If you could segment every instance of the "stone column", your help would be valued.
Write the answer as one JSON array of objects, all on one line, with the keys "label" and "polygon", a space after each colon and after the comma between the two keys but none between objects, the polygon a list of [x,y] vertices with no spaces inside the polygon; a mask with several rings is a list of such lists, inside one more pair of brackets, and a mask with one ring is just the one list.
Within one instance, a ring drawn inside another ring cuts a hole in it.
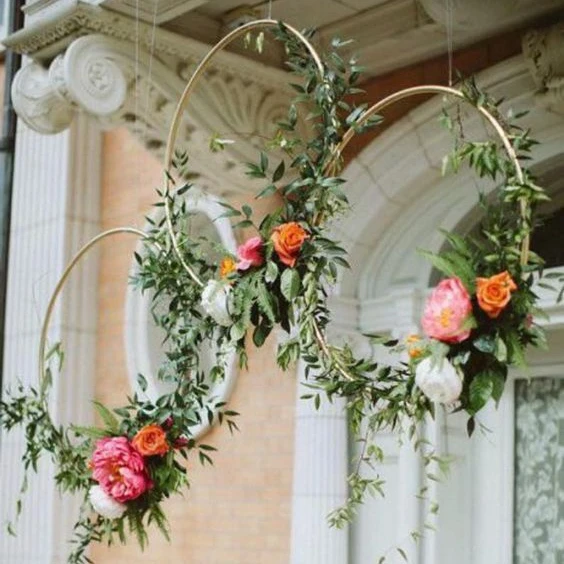
[{"label": "stone column", "polygon": [[[7,307],[4,388],[14,388],[19,381],[36,387],[38,379],[37,357],[40,328],[48,299],[65,265],[77,249],[98,231],[101,154],[101,136],[97,128],[84,116],[80,116],[67,131],[53,136],[40,135],[19,121],[16,146]],[[55,311],[49,336],[50,343],[64,341],[66,367],[60,379],[55,381],[52,397],[52,415],[59,422],[73,421],[82,424],[90,422],[94,374],[96,327],[97,271],[96,256],[91,256],[73,273]],[[15,538],[0,533],[0,561],[4,564],[64,562],[76,503],[68,498],[61,499],[55,489],[52,464],[44,459],[38,475],[32,475]],[[1,437],[0,514],[3,522],[14,513],[16,498],[23,474],[20,458],[23,446],[23,434],[14,431]]]},{"label": "stone column", "polygon": [[299,380],[296,409],[294,479],[293,494],[291,564],[346,564],[348,560],[348,529],[339,530],[328,526],[327,515],[346,500],[347,494],[348,456],[348,432],[344,400],[334,400],[332,404],[324,400],[316,411],[313,402],[299,398],[308,390],[302,385],[305,381],[305,366],[300,362],[298,366]]}]

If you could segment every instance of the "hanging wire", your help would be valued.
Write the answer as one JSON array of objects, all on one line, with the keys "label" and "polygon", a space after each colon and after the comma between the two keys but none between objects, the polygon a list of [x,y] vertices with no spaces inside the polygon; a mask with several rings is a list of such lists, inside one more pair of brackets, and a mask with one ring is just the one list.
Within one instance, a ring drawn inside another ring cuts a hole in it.
[{"label": "hanging wire", "polygon": [[156,23],[158,11],[159,0],[155,0],[155,3],[153,13],[151,36],[149,51],[149,56],[148,71],[145,103],[144,116],[145,116],[144,123],[144,130],[141,139],[144,144],[146,143],[147,139],[146,139],[148,131],[148,120],[150,99],[151,85],[152,70],[154,55],[154,51],[157,25]]},{"label": "hanging wire", "polygon": [[445,0],[446,24],[447,45],[448,63],[448,85],[451,86],[453,85],[453,28],[454,23],[453,16],[454,10],[452,2],[454,0]]},{"label": "hanging wire", "polygon": [[272,19],[272,0],[268,0],[268,2],[264,3],[264,15],[265,19]]},{"label": "hanging wire", "polygon": [[137,124],[139,105],[139,98],[138,94],[139,90],[139,62],[140,54],[139,50],[140,38],[140,24],[139,26],[140,18],[139,14],[140,4],[140,0],[136,0],[135,5],[135,51],[134,74],[134,131],[137,131]]}]

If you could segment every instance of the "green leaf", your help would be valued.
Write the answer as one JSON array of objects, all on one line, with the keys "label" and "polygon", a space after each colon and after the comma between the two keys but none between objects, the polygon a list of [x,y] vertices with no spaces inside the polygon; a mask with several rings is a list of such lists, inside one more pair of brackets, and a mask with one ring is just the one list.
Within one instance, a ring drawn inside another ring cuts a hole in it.
[{"label": "green leaf", "polygon": [[107,437],[107,432],[101,429],[94,427],[79,426],[75,425],[71,425],[72,431],[77,435],[88,437],[94,439],[98,439],[102,438]]},{"label": "green leaf", "polygon": [[478,350],[485,353],[494,354],[496,347],[496,339],[491,335],[481,335],[473,341],[473,346]]},{"label": "green leaf", "polygon": [[467,422],[467,433],[470,438],[473,434],[475,429],[475,420],[473,416],[469,418]]},{"label": "green leaf", "polygon": [[497,406],[502,396],[504,390],[506,377],[503,374],[492,370],[491,376],[492,384],[493,384],[492,391],[492,397],[496,403]]},{"label": "green leaf", "polygon": [[254,199],[258,199],[269,196],[276,192],[277,188],[274,184],[270,184],[256,195]]},{"label": "green leaf", "polygon": [[492,396],[494,386],[491,374],[488,370],[477,374],[472,381],[470,385],[469,396],[469,411],[474,414],[481,410]]},{"label": "green leaf", "polygon": [[262,173],[266,173],[266,171],[268,168],[269,162],[268,157],[266,153],[261,151],[260,156],[260,169]]},{"label": "green leaf", "polygon": [[273,283],[278,277],[279,273],[278,266],[273,261],[269,261],[267,264],[265,274],[265,281],[268,283]]},{"label": "green leaf", "polygon": [[469,258],[462,255],[456,251],[449,251],[438,255],[429,251],[418,249],[417,252],[431,262],[435,268],[450,277],[458,277],[469,292],[474,294],[475,286],[475,273]]},{"label": "green leaf", "polygon": [[237,341],[244,337],[246,332],[246,328],[243,324],[237,323],[232,326],[230,330],[230,336],[233,341]]},{"label": "green leaf", "polygon": [[295,269],[289,268],[284,271],[281,278],[281,291],[283,296],[289,301],[291,301],[298,296],[300,289],[301,283],[300,278],[298,273]]},{"label": "green leaf", "polygon": [[117,434],[119,431],[119,421],[115,415],[105,406],[99,402],[93,400],[93,404],[97,412],[106,426],[107,430],[113,434]]},{"label": "green leaf", "polygon": [[499,362],[503,363],[507,362],[508,354],[508,350],[506,345],[502,338],[498,337],[495,341],[495,349],[494,353],[496,358]]},{"label": "green leaf", "polygon": [[277,182],[278,181],[284,176],[285,170],[285,162],[282,160],[276,169],[273,175],[272,179],[273,183]]},{"label": "green leaf", "polygon": [[139,373],[137,376],[137,383],[139,387],[139,388],[142,392],[146,392],[148,386],[146,378],[141,374]]},{"label": "green leaf", "polygon": [[253,341],[255,345],[260,348],[266,340],[272,329],[272,325],[263,323],[255,327],[253,334]]}]

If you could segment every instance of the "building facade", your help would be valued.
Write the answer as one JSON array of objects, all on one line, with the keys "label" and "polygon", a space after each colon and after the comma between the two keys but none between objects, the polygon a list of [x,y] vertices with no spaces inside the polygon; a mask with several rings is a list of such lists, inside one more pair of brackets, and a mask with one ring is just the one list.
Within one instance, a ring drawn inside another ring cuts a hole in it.
[{"label": "building facade", "polygon": [[[431,485],[442,509],[432,519],[437,529],[416,544],[409,541],[410,532],[423,526],[428,508],[416,495],[425,480],[417,455],[390,435],[381,437],[387,459],[379,470],[386,481],[386,499],[369,500],[348,530],[328,529],[325,515],[346,498],[346,479],[355,445],[350,443],[343,405],[323,405],[319,411],[299,399],[303,372],[300,366],[284,374],[275,365],[276,335],[250,356],[249,371],[232,370],[221,392],[241,415],[241,432],[231,437],[224,427],[200,430],[219,451],[212,469],[190,463],[191,491],[166,505],[172,528],[171,544],[155,533],[145,554],[133,546],[94,546],[90,555],[96,563],[285,564],[365,564],[386,553],[390,562],[404,561],[393,547],[402,546],[412,564],[558,564],[564,561],[564,351],[563,309],[550,294],[543,295],[551,350],[531,355],[531,383],[514,374],[499,409],[486,408],[481,423],[492,431],[467,440],[463,418],[442,415],[427,425],[426,434],[456,459],[451,477],[444,485]],[[27,2],[25,28],[5,39],[6,46],[26,55],[11,92],[18,119],[6,329],[4,386],[37,382],[36,352],[42,315],[57,278],[76,250],[99,231],[126,224],[144,229],[163,176],[162,158],[172,112],[192,69],[213,43],[238,24],[268,14],[268,3],[250,8],[231,0],[46,1]],[[533,170],[554,198],[547,213],[556,218],[564,204],[564,5],[561,0],[444,1],[440,0],[305,0],[276,0],[271,4],[272,16],[300,27],[316,25],[321,47],[336,35],[357,40],[350,48],[367,68],[364,97],[372,102],[402,88],[427,83],[449,83],[447,44],[454,41],[453,66],[504,100],[504,108],[529,109],[525,122],[541,142],[534,154]],[[432,285],[434,273],[414,252],[418,246],[439,251],[444,241],[437,227],[468,233],[476,222],[476,182],[469,174],[441,177],[441,162],[452,142],[437,122],[443,100],[432,98],[405,102],[388,111],[383,128],[358,138],[348,150],[345,174],[354,214],[335,230],[350,251],[353,268],[341,281],[333,300],[334,336],[363,348],[362,332],[416,331],[426,289]],[[93,397],[111,405],[121,405],[139,371],[150,377],[159,361],[159,336],[150,319],[147,300],[126,287],[137,239],[125,236],[105,243],[74,273],[55,313],[50,339],[63,341],[67,352],[64,372],[54,388],[53,412],[59,421],[91,422]],[[200,194],[191,203],[198,215],[195,226],[233,248],[238,237],[225,222],[216,222],[215,198],[257,206],[254,187],[238,166],[255,156],[257,140],[272,133],[272,123],[284,116],[290,95],[281,51],[269,41],[262,56],[238,46],[221,55],[199,89],[181,127],[180,146],[189,150]],[[32,480],[16,538],[0,534],[0,563],[63,563],[76,506],[54,490],[51,465],[47,462]],[[1,437],[1,515],[11,513],[22,475],[19,460],[22,437],[14,433]],[[218,155],[207,150],[213,133],[237,136],[237,144]],[[478,137],[487,134],[479,119],[464,115],[466,133]],[[260,203],[264,212],[276,206],[276,198]],[[548,468],[545,484],[530,478]]]}]

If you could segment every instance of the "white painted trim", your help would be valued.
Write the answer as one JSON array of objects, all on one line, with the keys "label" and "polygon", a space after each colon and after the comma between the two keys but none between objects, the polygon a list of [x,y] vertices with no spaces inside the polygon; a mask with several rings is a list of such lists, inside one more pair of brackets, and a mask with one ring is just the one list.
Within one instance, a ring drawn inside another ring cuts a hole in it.
[{"label": "white painted trim", "polygon": [[10,4],[13,2],[10,0],[3,0],[3,5],[0,7],[3,11],[3,21],[1,26],[0,24],[0,54],[6,49],[2,42],[6,38],[8,33],[10,13]]},{"label": "white painted trim", "polygon": [[[150,341],[151,307],[151,297],[149,292],[140,293],[129,284],[126,294],[125,317],[125,330],[124,334],[126,355],[127,371],[132,389],[154,401],[158,400],[159,394],[157,386],[156,373],[157,368],[151,359],[150,350],[152,345]],[[219,200],[200,191],[185,200],[187,208],[204,214],[213,222],[222,244],[230,254],[236,255],[237,245],[229,219],[220,217],[226,210],[219,204]],[[227,357],[225,376],[224,380],[216,382],[210,390],[210,395],[220,401],[227,401],[235,385],[237,373],[236,360],[236,355],[233,351]],[[202,437],[211,427],[205,414],[202,415],[202,423],[193,429],[194,438]],[[148,386],[145,395],[137,386],[137,374],[143,374],[147,381]],[[156,222],[162,219],[162,209],[158,208],[156,213],[152,213],[152,220]],[[140,241],[136,249],[138,253],[143,253],[143,245]],[[135,261],[132,262],[132,273],[136,267]],[[151,224],[147,224],[145,230],[151,229]]]}]

